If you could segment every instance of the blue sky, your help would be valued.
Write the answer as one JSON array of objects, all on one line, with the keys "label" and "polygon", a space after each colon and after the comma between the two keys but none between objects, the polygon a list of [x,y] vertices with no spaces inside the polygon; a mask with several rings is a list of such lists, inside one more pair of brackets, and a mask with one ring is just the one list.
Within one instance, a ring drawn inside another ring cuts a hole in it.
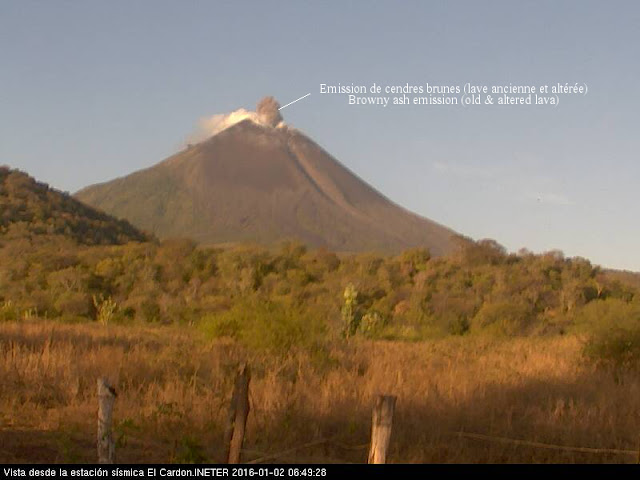
[{"label": "blue sky", "polygon": [[[535,251],[562,249],[568,256],[581,255],[600,265],[640,270],[640,166],[637,112],[640,106],[639,79],[640,11],[639,2],[541,1],[350,1],[305,2],[295,1],[66,1],[46,2],[1,0],[0,5],[0,162],[26,171],[57,188],[70,191],[147,167],[178,150],[201,117],[254,106],[263,95],[274,95],[284,104],[309,92],[313,95],[282,111],[286,121],[307,133],[354,172],[399,204],[475,238],[494,238],[511,250],[527,247]],[[585,97],[564,97],[558,107],[481,107],[473,109],[431,106],[388,107],[348,106],[344,97],[318,95],[319,84],[375,82],[386,84],[511,83],[535,84],[586,83],[590,93]]]}]

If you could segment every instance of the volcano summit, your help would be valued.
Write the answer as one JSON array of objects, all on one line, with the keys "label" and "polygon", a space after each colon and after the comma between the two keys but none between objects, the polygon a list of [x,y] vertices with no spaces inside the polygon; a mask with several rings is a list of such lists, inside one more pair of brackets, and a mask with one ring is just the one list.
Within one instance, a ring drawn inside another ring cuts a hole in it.
[{"label": "volcano summit", "polygon": [[201,243],[210,244],[247,241],[272,245],[284,239],[296,239],[315,246],[323,246],[335,251],[376,251],[396,252],[406,248],[420,246],[427,247],[436,256],[451,249],[454,232],[432,221],[414,214],[393,203],[350,171],[304,134],[283,123],[276,100],[268,96],[260,102],[256,112],[240,110],[227,115],[215,115],[207,125],[209,137],[149,168],[109,182],[88,187],[75,194],[78,199],[154,233],[159,237],[189,237]]}]

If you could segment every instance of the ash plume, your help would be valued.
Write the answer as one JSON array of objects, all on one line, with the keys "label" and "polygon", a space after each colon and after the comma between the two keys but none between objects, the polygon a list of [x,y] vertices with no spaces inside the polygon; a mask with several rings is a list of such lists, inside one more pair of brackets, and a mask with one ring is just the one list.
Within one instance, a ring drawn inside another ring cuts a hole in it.
[{"label": "ash plume", "polygon": [[278,125],[283,119],[279,111],[280,105],[273,96],[268,96],[261,99],[257,106],[256,111],[260,119],[261,123],[271,127],[277,127]]},{"label": "ash plume", "polygon": [[274,97],[269,96],[262,99],[258,104],[255,112],[247,110],[242,108],[226,114],[215,114],[209,117],[204,117],[199,120],[195,131],[187,137],[185,144],[189,145],[199,143],[244,120],[249,119],[255,123],[273,128],[279,128],[284,126],[283,118],[278,110],[280,106]]}]

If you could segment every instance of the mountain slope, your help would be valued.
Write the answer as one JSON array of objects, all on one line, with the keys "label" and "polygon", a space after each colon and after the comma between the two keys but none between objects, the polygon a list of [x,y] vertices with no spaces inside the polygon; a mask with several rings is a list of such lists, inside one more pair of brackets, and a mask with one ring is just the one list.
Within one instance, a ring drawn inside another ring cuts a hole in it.
[{"label": "mountain slope", "polygon": [[59,235],[70,238],[79,243],[88,245],[103,244],[120,244],[132,241],[148,241],[148,236],[139,231],[126,221],[116,219],[89,206],[85,205],[68,195],[50,188],[45,184],[36,181],[25,173],[0,166],[0,239],[4,239],[27,236]]},{"label": "mountain slope", "polygon": [[148,169],[106,183],[88,187],[75,194],[78,199],[119,217],[126,218],[138,227],[151,231],[160,237],[187,236],[203,243],[250,241],[269,244],[288,238],[296,238],[306,243],[339,251],[357,251],[374,250],[394,252],[410,247],[426,246],[436,255],[449,251],[454,232],[434,222],[416,215],[394,204],[347,169],[306,136],[281,124],[276,128],[246,119]]}]

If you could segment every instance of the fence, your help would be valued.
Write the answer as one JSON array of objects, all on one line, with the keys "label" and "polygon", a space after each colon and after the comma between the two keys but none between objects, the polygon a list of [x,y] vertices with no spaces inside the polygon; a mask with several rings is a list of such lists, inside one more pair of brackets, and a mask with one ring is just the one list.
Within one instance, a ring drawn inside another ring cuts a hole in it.
[{"label": "fence", "polygon": [[[265,455],[245,463],[256,464],[278,459],[304,449],[330,443],[349,449],[360,449],[369,448],[368,464],[382,464],[386,463],[391,437],[396,402],[397,398],[392,395],[379,395],[375,401],[372,412],[371,440],[368,444],[353,446],[340,445],[335,438],[320,439],[274,454]],[[239,368],[234,385],[225,432],[224,445],[226,449],[224,457],[229,464],[241,463],[247,419],[250,411],[249,390],[251,376],[249,366],[243,363]],[[99,378],[97,383],[98,395],[97,447],[98,463],[115,464],[115,441],[112,428],[113,410],[117,395],[115,390],[105,378]],[[633,456],[640,464],[640,448],[636,450],[568,446],[467,432],[450,432],[457,437],[478,441],[493,442],[539,448],[583,453]]]},{"label": "fence", "polygon": [[[229,464],[241,463],[246,425],[250,409],[249,396],[249,386],[251,377],[248,365],[242,364],[239,369],[235,382],[230,404],[227,424],[225,430],[225,458]],[[104,464],[115,464],[115,440],[112,427],[113,411],[117,394],[114,388],[106,378],[99,378],[97,382],[98,403],[97,444],[98,462]],[[372,414],[372,420],[371,441],[369,445],[369,452],[368,463],[377,464],[386,463],[387,454],[390,441],[396,401],[396,397],[389,395],[379,395],[376,400]],[[322,439],[275,454],[264,456],[246,463],[259,463],[276,459],[304,448],[331,442],[334,439]],[[366,444],[354,448],[366,448]]]}]

